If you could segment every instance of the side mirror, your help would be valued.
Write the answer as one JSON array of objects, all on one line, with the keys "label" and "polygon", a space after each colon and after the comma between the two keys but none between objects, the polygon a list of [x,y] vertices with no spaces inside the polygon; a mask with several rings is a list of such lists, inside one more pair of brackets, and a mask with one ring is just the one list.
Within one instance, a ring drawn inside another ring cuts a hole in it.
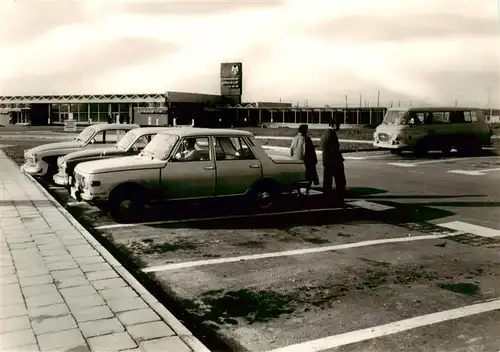
[{"label": "side mirror", "polygon": [[95,144],[96,140],[94,139],[93,138],[90,142],[91,144]]},{"label": "side mirror", "polygon": [[176,153],[174,157],[175,160],[180,160],[182,157],[181,153]]}]

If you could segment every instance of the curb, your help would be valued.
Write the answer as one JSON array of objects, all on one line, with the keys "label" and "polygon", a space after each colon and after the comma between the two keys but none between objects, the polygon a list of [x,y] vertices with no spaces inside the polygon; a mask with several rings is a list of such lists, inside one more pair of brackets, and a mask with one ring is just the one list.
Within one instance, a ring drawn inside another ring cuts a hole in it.
[{"label": "curb", "polygon": [[[148,291],[144,288],[142,284],[115,259],[79,222],[63,207],[58,203],[56,199],[35,180],[31,175],[23,173],[47,198],[58,210],[83,236],[106,261],[138,294],[172,329],[176,334],[180,338],[195,352],[210,352],[210,350],[200,341],[169,311]],[[17,165],[0,149],[0,153],[17,167]]]}]

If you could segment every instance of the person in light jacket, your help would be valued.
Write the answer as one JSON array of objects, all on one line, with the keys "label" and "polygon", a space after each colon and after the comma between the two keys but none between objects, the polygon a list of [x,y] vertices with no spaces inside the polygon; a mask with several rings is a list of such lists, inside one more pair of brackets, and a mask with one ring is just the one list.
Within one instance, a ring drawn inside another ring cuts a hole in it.
[{"label": "person in light jacket", "polygon": [[315,148],[311,139],[308,135],[308,125],[301,125],[299,128],[299,132],[292,142],[291,151],[292,157],[296,160],[301,160],[304,162],[306,170],[306,179],[308,182],[306,189],[306,194],[308,194],[312,185],[312,184],[319,185],[319,179],[316,168],[317,162],[318,162],[316,153]]},{"label": "person in light jacket", "polygon": [[290,149],[290,154],[294,160],[304,160],[305,150],[305,146],[307,131],[308,128],[307,125],[300,125],[298,130],[298,134],[296,135],[292,141]]}]

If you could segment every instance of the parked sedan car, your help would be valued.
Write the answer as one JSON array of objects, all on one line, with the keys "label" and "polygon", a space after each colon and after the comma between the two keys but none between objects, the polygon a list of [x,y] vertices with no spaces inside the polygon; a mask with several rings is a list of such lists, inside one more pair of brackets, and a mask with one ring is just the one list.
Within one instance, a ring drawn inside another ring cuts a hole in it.
[{"label": "parked sedan car", "polygon": [[108,210],[114,219],[120,221],[131,218],[134,214],[139,214],[145,205],[154,201],[167,201],[234,196],[245,196],[261,209],[269,209],[281,193],[296,190],[305,179],[305,168],[302,161],[290,160],[273,160],[258,143],[250,132],[231,129],[176,128],[169,131],[158,133],[139,155],[80,163],[75,167],[75,184],[71,189],[71,196],[78,200],[83,200]]},{"label": "parked sedan car", "polygon": [[103,123],[89,126],[82,130],[80,134],[71,141],[52,143],[41,145],[24,151],[25,163],[21,166],[21,170],[33,176],[39,176],[46,177],[51,181],[53,176],[58,171],[57,162],[58,157],[65,155],[72,152],[86,148],[96,148],[115,143],[121,139],[127,132],[141,126],[134,124],[111,124]]},{"label": "parked sedan car", "polygon": [[59,170],[53,177],[55,183],[62,186],[70,186],[72,183],[72,178],[74,170],[77,164],[84,162],[101,159],[107,159],[117,157],[135,155],[139,154],[157,133],[170,130],[173,127],[145,127],[143,128],[138,128],[128,131],[115,145],[108,147],[93,149],[95,148],[81,150],[67,154],[58,158],[57,163]]}]

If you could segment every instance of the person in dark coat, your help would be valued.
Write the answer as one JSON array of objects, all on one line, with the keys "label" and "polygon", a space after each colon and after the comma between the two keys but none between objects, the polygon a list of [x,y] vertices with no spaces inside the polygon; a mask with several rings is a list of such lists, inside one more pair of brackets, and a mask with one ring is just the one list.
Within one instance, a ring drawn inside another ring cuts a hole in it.
[{"label": "person in dark coat", "polygon": [[[346,186],[346,180],[344,166],[344,159],[341,152],[338,138],[336,133],[339,129],[340,125],[333,117],[329,123],[329,128],[324,133],[321,138],[321,146],[323,161],[324,172],[323,177],[323,192],[328,200],[333,200],[335,204],[344,205]],[[332,189],[333,179],[335,180],[336,192],[336,199],[333,199],[334,194]]]}]

